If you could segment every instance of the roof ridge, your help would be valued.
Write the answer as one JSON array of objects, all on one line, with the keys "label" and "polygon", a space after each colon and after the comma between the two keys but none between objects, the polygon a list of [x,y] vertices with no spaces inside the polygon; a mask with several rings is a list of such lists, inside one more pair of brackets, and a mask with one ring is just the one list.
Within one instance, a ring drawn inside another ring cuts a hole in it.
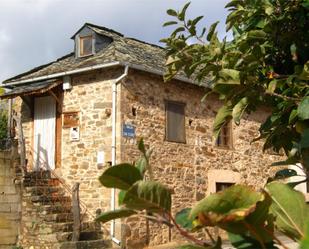
[{"label": "roof ridge", "polygon": [[123,37],[125,36],[121,33],[112,29],[110,29],[106,27],[97,25],[92,23],[86,22],[82,27],[77,30],[71,38],[72,39],[74,38],[76,34],[80,32],[80,30],[82,30],[85,26],[89,26],[95,28],[101,29],[103,31],[110,32],[108,33],[113,33],[119,36]]},{"label": "roof ridge", "polygon": [[162,49],[163,49],[165,48],[159,45],[144,41],[136,38],[129,37],[125,37],[123,38],[135,41],[148,45]]}]

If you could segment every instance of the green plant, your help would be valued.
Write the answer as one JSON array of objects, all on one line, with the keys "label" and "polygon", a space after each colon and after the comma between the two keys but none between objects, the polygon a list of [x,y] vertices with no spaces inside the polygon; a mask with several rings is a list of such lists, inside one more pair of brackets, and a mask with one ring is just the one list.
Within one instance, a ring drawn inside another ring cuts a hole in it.
[{"label": "green plant", "polygon": [[[170,189],[158,182],[144,179],[145,174],[151,167],[149,163],[149,157],[151,153],[145,150],[143,139],[137,144],[141,153],[141,157],[136,164],[119,164],[108,169],[98,178],[104,187],[120,189],[119,198],[120,209],[106,212],[99,215],[96,219],[104,223],[114,219],[128,217],[132,215],[138,215],[177,229],[182,236],[195,244],[179,247],[184,249],[213,248],[221,248],[221,237],[213,238],[208,230],[209,227],[218,227],[228,232],[230,241],[235,248],[275,248],[279,245],[286,249],[284,244],[275,236],[275,228],[292,239],[300,242],[303,248],[309,248],[307,230],[309,223],[309,208],[306,203],[303,194],[293,189],[288,185],[277,181],[273,181],[267,184],[264,189],[258,192],[247,186],[241,185],[235,185],[221,192],[207,196],[192,207],[181,210],[174,216],[171,211],[171,194]],[[203,229],[210,235],[211,242],[201,240],[193,236],[193,232]]]},{"label": "green plant", "polygon": [[166,45],[167,55],[165,80],[169,80],[181,71],[207,87],[207,94],[216,93],[223,102],[223,106],[218,111],[213,128],[215,137],[219,134],[221,127],[228,119],[232,119],[238,126],[244,113],[250,113],[261,107],[269,107],[270,115],[260,128],[260,139],[264,139],[264,150],[271,148],[275,151],[284,151],[288,157],[287,161],[279,164],[302,163],[307,174],[309,167],[309,66],[309,0],[232,0],[226,6],[229,12],[226,22],[226,29],[233,31],[233,39],[230,41],[218,39],[216,30],[217,22],[210,26],[207,33],[205,27],[201,31],[196,27],[204,17],[200,16],[189,20],[186,15],[190,3],[187,3],[181,11],[167,10],[168,15],[174,19],[165,23],[164,26],[176,25],[175,29],[168,38],[162,40]]}]

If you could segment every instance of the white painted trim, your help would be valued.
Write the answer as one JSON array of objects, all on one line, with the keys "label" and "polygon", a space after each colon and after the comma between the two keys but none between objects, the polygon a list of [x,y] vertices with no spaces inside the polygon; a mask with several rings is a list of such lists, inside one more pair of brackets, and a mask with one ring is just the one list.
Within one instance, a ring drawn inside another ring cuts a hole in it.
[{"label": "white painted trim", "polygon": [[22,84],[33,82],[50,79],[54,78],[61,77],[78,73],[90,71],[98,69],[106,68],[114,66],[121,65],[119,61],[114,61],[116,62],[105,63],[78,69],[71,70],[59,73],[56,73],[44,76],[36,77],[25,80],[16,81],[4,84],[2,82],[1,87],[3,87],[12,86]]},{"label": "white painted trim", "polygon": [[[122,66],[128,66],[131,68],[142,71],[162,76],[164,75],[164,72],[160,70],[146,68],[146,67],[139,65],[126,62],[115,61],[113,62],[105,63],[87,67],[78,69],[71,70],[59,73],[56,73],[38,77],[34,77],[29,79],[16,81],[13,81],[9,83],[2,83],[0,86],[5,88],[5,87],[28,83],[33,82],[45,80],[54,78],[61,77],[68,75],[71,75],[84,72],[95,70],[103,68],[106,68],[119,65]],[[175,76],[174,79],[184,82],[193,84],[198,85],[198,83],[185,77],[181,76]]]},{"label": "white painted trim", "polygon": [[[112,85],[112,144],[111,148],[112,158],[112,166],[116,165],[116,133],[117,129],[116,125],[117,121],[117,86],[121,81],[123,79],[128,75],[129,66],[127,65],[126,64],[124,72],[121,76],[114,80],[113,84]],[[116,238],[115,237],[115,220],[112,220],[111,223],[110,233],[113,241],[117,244],[120,245],[120,241]],[[111,191],[111,211],[115,210],[115,198],[116,192],[114,188]]]}]

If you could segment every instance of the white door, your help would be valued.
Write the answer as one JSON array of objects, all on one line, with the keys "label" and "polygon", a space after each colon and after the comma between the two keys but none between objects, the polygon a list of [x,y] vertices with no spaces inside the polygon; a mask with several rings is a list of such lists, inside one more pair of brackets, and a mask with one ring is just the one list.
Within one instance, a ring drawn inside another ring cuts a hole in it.
[{"label": "white door", "polygon": [[34,153],[34,170],[42,169],[45,170],[51,170],[55,169],[55,147],[56,113],[56,103],[54,99],[50,96],[40,97],[35,98],[34,105],[34,147],[33,145]]}]

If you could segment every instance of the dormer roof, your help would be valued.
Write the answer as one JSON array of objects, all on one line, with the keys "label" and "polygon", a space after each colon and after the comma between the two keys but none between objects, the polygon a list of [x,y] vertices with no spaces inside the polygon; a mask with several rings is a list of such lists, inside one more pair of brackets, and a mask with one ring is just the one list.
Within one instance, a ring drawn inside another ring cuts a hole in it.
[{"label": "dormer roof", "polygon": [[73,39],[74,39],[77,34],[83,29],[86,27],[90,28],[91,29],[96,33],[101,35],[110,36],[111,38],[116,35],[117,36],[123,37],[124,35],[112,29],[111,29],[101,26],[90,23],[85,23],[78,31],[74,33],[74,35],[70,38]]}]

